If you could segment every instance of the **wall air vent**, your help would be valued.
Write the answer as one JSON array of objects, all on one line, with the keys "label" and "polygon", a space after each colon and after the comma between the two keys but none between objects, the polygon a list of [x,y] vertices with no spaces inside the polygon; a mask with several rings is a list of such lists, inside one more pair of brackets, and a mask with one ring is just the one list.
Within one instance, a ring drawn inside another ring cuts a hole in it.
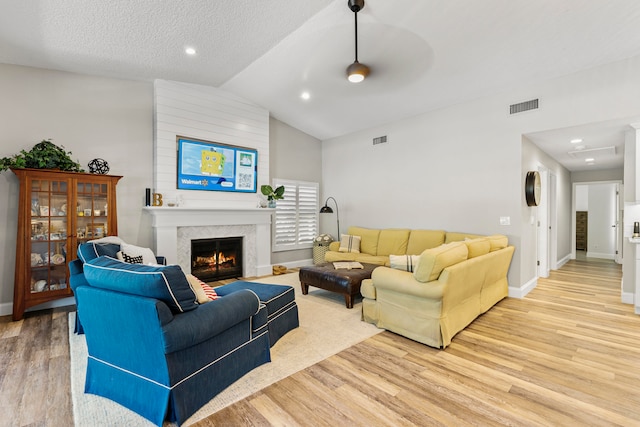
[{"label": "wall air vent", "polygon": [[387,142],[387,136],[385,135],[386,136],[382,136],[374,138],[373,139],[373,145],[375,145],[385,143]]},{"label": "wall air vent", "polygon": [[534,99],[532,100],[510,105],[510,114],[514,114],[535,109],[538,109],[539,100],[538,99]]}]

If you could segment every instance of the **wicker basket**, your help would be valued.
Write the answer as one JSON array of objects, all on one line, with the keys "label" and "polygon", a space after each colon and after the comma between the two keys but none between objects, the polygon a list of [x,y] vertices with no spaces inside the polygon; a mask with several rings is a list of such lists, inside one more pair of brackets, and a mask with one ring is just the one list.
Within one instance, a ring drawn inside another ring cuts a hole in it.
[{"label": "wicker basket", "polygon": [[313,247],[313,260],[314,264],[320,264],[325,262],[324,260],[326,252],[329,250],[329,246],[330,242],[314,242]]}]

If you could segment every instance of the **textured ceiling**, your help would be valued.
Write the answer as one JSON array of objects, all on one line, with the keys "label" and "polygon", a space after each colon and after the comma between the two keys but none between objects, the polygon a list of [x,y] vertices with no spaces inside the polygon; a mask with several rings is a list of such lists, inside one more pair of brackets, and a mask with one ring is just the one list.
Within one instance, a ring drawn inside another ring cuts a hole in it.
[{"label": "textured ceiling", "polygon": [[[345,81],[345,69],[353,60],[353,14],[347,7],[347,0],[208,0],[0,0],[0,62],[120,78],[150,80],[158,78],[215,86],[244,97],[269,110],[273,116],[317,138],[326,139],[495,93],[522,84],[545,80],[640,54],[640,7],[637,0],[482,0],[368,0],[359,15],[359,60],[372,68],[371,76],[356,86]],[[186,46],[193,46],[199,53],[191,58],[183,53]],[[533,137],[534,142],[542,144],[551,137]],[[311,94],[306,102],[299,97],[304,90]]]},{"label": "textured ceiling", "polygon": [[[1,0],[0,5],[0,62],[106,76],[148,80],[159,78],[216,86],[224,82],[271,49],[287,35],[328,4],[331,0],[271,0],[260,2],[253,0],[19,0]],[[194,47],[199,55],[189,58],[183,53],[186,46]]]}]

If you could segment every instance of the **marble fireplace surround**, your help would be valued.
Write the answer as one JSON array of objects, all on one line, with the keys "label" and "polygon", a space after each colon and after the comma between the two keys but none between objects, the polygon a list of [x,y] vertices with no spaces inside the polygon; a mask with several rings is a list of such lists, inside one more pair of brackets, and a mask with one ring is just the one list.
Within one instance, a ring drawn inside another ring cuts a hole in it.
[{"label": "marble fireplace surround", "polygon": [[271,249],[271,215],[274,209],[250,208],[202,208],[180,207],[145,207],[144,211],[151,215],[156,254],[166,256],[168,264],[179,264],[186,273],[191,273],[191,239],[198,239],[226,237],[243,237],[243,277],[259,276],[271,274],[271,265],[270,261]]}]

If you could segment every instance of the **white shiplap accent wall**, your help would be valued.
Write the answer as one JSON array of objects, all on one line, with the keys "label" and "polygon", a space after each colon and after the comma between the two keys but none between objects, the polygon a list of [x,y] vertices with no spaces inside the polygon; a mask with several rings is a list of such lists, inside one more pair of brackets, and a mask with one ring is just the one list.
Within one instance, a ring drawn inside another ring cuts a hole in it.
[{"label": "white shiplap accent wall", "polygon": [[154,167],[154,192],[161,193],[165,202],[180,196],[183,207],[210,207],[255,208],[258,202],[258,193],[240,193],[209,191],[176,190],[177,153],[176,135],[258,149],[258,186],[269,183],[269,111],[232,94],[213,87],[162,80],[155,80],[154,85],[154,104],[155,108],[154,127],[155,134]]}]

